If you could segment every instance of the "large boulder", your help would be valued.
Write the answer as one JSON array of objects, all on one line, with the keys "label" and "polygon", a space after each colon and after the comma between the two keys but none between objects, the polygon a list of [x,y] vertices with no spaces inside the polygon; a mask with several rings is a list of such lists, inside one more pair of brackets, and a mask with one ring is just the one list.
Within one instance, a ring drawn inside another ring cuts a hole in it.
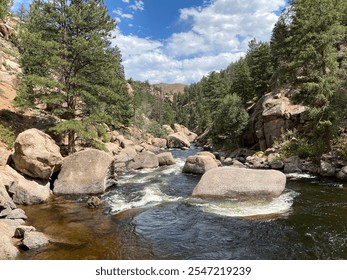
[{"label": "large boulder", "polygon": [[145,151],[140,153],[128,164],[129,169],[135,169],[133,170],[148,168],[155,168],[159,166],[159,162],[157,157],[153,152],[147,151]]},{"label": "large boulder", "polygon": [[16,204],[25,205],[33,205],[42,203],[48,201],[51,195],[49,184],[42,185],[35,181],[27,179],[21,175],[9,166],[8,165],[2,170],[0,170],[0,175],[2,183],[5,187]]},{"label": "large boulder", "polygon": [[167,134],[172,134],[176,132],[168,125],[163,125],[162,127],[165,131],[166,129]]},{"label": "large boulder", "polygon": [[320,175],[324,177],[331,177],[335,176],[336,172],[336,168],[335,167],[332,163],[322,160],[321,159],[320,168]]},{"label": "large boulder", "polygon": [[0,260],[11,260],[16,258],[19,252],[17,248],[14,245],[12,241],[12,236],[14,235],[14,231],[7,225],[0,220]]},{"label": "large boulder", "polygon": [[186,161],[182,171],[184,173],[200,174],[204,174],[206,172],[211,169],[217,168],[218,164],[214,158],[212,157],[213,155],[211,154],[212,156],[208,155],[201,155],[189,156]]},{"label": "large boulder", "polygon": [[167,144],[169,148],[189,148],[190,146],[190,142],[186,135],[185,134],[181,132],[176,132],[178,133],[170,134],[167,138],[168,144]]},{"label": "large boulder", "polygon": [[158,154],[157,157],[159,162],[159,166],[170,165],[174,165],[176,162],[171,152],[166,152],[164,153]]},{"label": "large boulder", "polygon": [[337,174],[337,178],[344,181],[347,181],[347,166],[344,166]]},{"label": "large boulder", "polygon": [[160,150],[160,148],[156,146],[148,144],[149,143],[141,143],[141,146],[145,149],[143,150],[149,151],[155,153],[159,152]]},{"label": "large boulder", "polygon": [[127,147],[120,151],[120,153],[115,156],[115,161],[116,163],[127,162],[131,160],[137,155],[137,151],[136,151],[135,147]]},{"label": "large boulder", "polygon": [[160,148],[166,148],[167,146],[167,140],[162,138],[155,138],[151,139],[151,141],[152,145],[157,147]]},{"label": "large boulder", "polygon": [[60,153],[60,149],[55,143],[53,139],[48,135],[39,130],[33,128],[25,131],[19,134],[15,142],[13,158],[14,163],[17,170],[33,178],[40,178],[46,180],[48,180],[54,172],[59,171],[63,160],[62,156]]},{"label": "large boulder", "polygon": [[200,181],[194,189],[192,195],[200,197],[230,198],[259,197],[277,197],[284,191],[286,182],[286,176],[281,172],[274,170],[260,170],[237,168],[223,167],[221,168],[217,168],[210,170],[203,175]]},{"label": "large boulder", "polygon": [[104,193],[106,189],[115,183],[114,160],[110,155],[105,152],[93,149],[88,149],[71,155],[65,158],[63,162],[61,171],[59,174],[57,179],[54,183],[54,187],[53,192],[56,194],[69,194],[73,195],[90,194],[97,194]]}]

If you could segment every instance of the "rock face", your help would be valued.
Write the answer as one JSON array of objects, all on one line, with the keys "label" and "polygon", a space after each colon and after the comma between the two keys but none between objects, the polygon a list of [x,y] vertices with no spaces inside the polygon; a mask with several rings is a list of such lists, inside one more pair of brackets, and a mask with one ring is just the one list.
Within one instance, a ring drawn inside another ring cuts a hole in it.
[{"label": "rock face", "polygon": [[155,168],[159,166],[159,162],[157,156],[153,153],[149,151],[145,151],[140,153],[130,162],[128,167],[131,169],[137,170],[138,169],[151,168]]},{"label": "rock face", "polygon": [[33,178],[40,178],[46,180],[50,178],[52,174],[60,169],[63,159],[60,153],[60,148],[58,147],[50,136],[36,129],[30,129],[19,134],[15,142],[13,159],[16,169],[25,174]]},{"label": "rock face", "polygon": [[19,252],[17,248],[14,245],[12,241],[12,237],[14,234],[13,230],[8,226],[0,221],[0,260],[11,260],[16,258]]},{"label": "rock face", "polygon": [[170,165],[174,165],[176,162],[171,152],[166,152],[164,153],[158,154],[157,157],[159,162],[159,166]]},{"label": "rock face", "polygon": [[264,151],[272,146],[275,140],[279,138],[284,131],[295,128],[298,132],[303,132],[310,126],[310,121],[305,118],[305,114],[303,114],[307,109],[301,105],[293,105],[288,97],[292,94],[292,89],[284,89],[279,92],[272,92],[265,95],[252,107],[249,108],[249,111],[251,123],[251,128],[248,132],[244,133],[245,136],[243,140],[246,146],[253,146],[257,143],[260,150]]},{"label": "rock face", "polygon": [[186,161],[182,171],[184,173],[200,174],[204,174],[206,172],[211,169],[217,168],[218,164],[214,158],[215,157],[211,154],[213,156],[205,155],[201,155],[189,156]]},{"label": "rock face", "polygon": [[189,148],[190,146],[190,142],[186,135],[185,134],[181,132],[176,132],[178,133],[170,134],[167,139],[168,143],[169,144],[167,144],[169,148]]},{"label": "rock face", "polygon": [[203,175],[200,181],[193,191],[193,196],[206,197],[227,198],[262,197],[277,197],[282,193],[285,188],[286,180],[286,176],[281,172],[274,170],[255,170],[239,168],[222,167],[210,170]]},{"label": "rock face", "polygon": [[32,180],[28,180],[18,173],[13,169],[7,165],[4,170],[0,170],[0,175],[2,183],[6,188],[11,195],[14,203],[22,205],[30,205],[39,204],[47,201],[51,197],[51,192],[49,188],[49,184],[42,185]]},{"label": "rock face", "polygon": [[61,171],[58,176],[58,178],[54,183],[54,187],[53,192],[56,194],[69,194],[73,195],[90,194],[97,194],[104,193],[107,188],[114,184],[115,180],[114,163],[114,159],[106,153],[95,149],[88,149],[71,155],[65,158],[63,162]]}]

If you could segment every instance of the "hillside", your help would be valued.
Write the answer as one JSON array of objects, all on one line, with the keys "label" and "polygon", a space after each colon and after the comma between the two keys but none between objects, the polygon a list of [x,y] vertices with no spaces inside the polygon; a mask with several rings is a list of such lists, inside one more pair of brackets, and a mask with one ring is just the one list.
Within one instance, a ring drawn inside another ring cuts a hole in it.
[{"label": "hillside", "polygon": [[161,83],[157,84],[152,85],[161,89],[163,94],[172,93],[184,93],[184,88],[188,85],[182,84],[177,84],[179,83],[171,84],[170,84]]},{"label": "hillside", "polygon": [[10,110],[14,109],[11,103],[14,99],[16,95],[16,88],[18,84],[18,75],[22,72],[18,63],[18,50],[12,43],[7,40],[10,35],[15,32],[15,29],[18,22],[14,19],[8,19],[8,20],[0,22],[0,28],[1,32],[0,41],[0,110],[5,109]]}]

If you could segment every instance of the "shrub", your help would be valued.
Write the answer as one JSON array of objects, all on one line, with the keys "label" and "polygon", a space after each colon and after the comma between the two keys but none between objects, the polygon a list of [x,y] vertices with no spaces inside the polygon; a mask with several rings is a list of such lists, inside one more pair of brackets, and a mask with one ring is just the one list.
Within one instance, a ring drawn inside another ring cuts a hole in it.
[{"label": "shrub", "polygon": [[14,133],[9,129],[0,124],[0,141],[6,144],[8,147],[12,148],[14,146],[15,138]]}]

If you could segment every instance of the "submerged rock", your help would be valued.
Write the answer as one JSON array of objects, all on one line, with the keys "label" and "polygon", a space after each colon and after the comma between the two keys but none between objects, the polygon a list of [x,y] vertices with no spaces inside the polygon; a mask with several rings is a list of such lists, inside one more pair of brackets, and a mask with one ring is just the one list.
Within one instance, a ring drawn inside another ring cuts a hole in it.
[{"label": "submerged rock", "polygon": [[96,197],[97,196],[94,196],[90,197],[87,201],[87,206],[90,208],[96,208],[100,206],[101,202],[100,198]]},{"label": "submerged rock", "polygon": [[115,183],[114,160],[109,154],[95,149],[88,149],[71,155],[64,159],[61,171],[58,176],[58,178],[54,183],[54,187],[53,192],[56,194],[69,194],[73,195],[88,194],[99,194],[104,193],[106,189]]},{"label": "submerged rock", "polygon": [[229,198],[258,197],[277,197],[284,191],[286,182],[286,176],[281,172],[274,170],[261,170],[237,168],[223,167],[221,168],[217,168],[210,170],[203,175],[200,181],[194,189],[192,196],[205,197]]},{"label": "submerged rock", "polygon": [[34,231],[26,231],[24,234],[24,239],[22,240],[22,244],[24,247],[24,248],[29,250],[33,249],[37,249],[41,247],[45,246],[49,244],[49,240],[43,233]]}]

